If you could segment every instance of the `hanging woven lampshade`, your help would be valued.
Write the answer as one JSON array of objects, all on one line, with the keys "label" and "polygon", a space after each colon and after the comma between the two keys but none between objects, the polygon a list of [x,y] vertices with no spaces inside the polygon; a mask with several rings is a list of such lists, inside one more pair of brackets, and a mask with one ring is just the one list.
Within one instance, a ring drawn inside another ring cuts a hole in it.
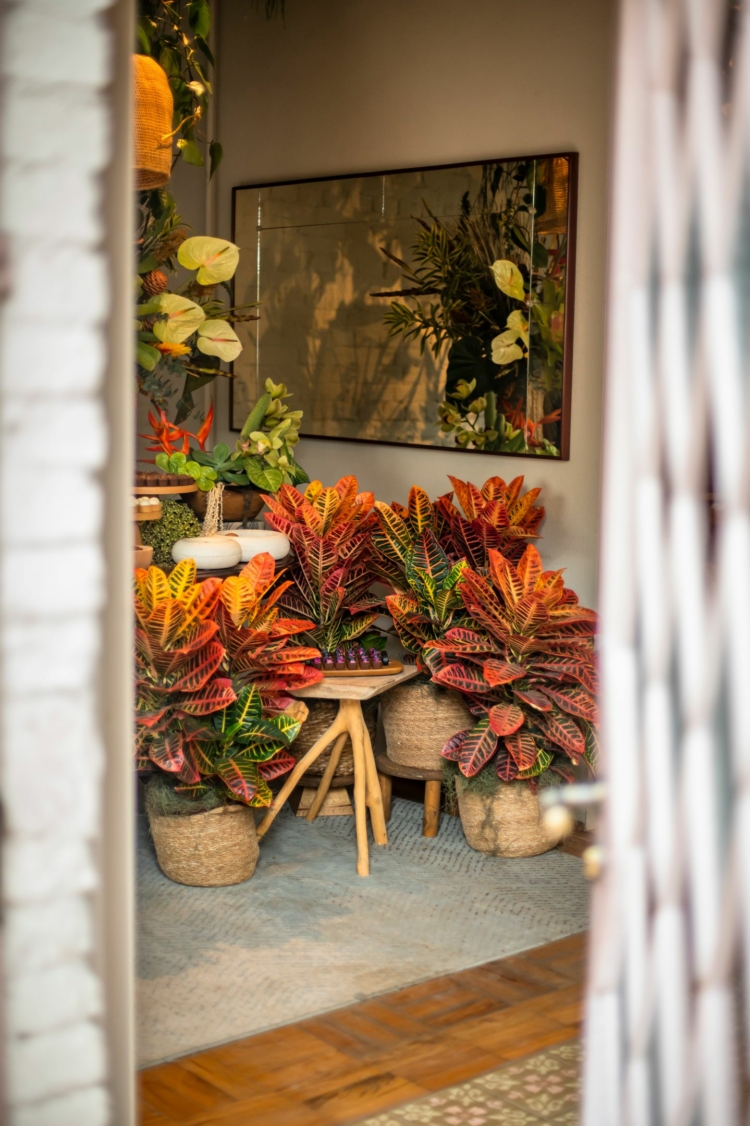
[{"label": "hanging woven lampshade", "polygon": [[566,232],[568,213],[568,187],[569,165],[568,159],[564,157],[553,157],[544,161],[539,168],[540,178],[546,189],[546,208],[542,215],[537,219],[536,226],[537,233],[543,235],[562,234]]},{"label": "hanging woven lampshade", "polygon": [[147,56],[137,54],[132,57],[134,62],[135,128],[134,151],[134,165],[137,190],[148,190],[163,187],[168,183],[171,174],[172,154],[171,138],[164,140],[172,132],[173,100],[166,73],[156,61]]}]

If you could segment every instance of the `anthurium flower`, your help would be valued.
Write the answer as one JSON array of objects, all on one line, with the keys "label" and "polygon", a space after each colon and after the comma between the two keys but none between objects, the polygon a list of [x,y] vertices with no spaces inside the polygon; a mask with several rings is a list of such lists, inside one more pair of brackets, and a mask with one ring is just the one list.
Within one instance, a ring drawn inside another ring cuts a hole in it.
[{"label": "anthurium flower", "polygon": [[491,268],[495,281],[499,289],[508,296],[521,301],[526,299],[522,274],[517,266],[511,260],[496,260]]},{"label": "anthurium flower", "polygon": [[516,331],[518,337],[520,337],[528,349],[529,342],[529,323],[522,310],[514,310],[508,317],[506,323],[508,328]]},{"label": "anthurium flower", "polygon": [[516,342],[518,334],[514,329],[509,329],[493,339],[491,352],[492,360],[496,365],[506,365],[523,358],[524,352]]},{"label": "anthurium flower", "polygon": [[162,341],[155,344],[157,350],[164,355],[175,357],[188,354],[193,350],[186,344],[165,342]]},{"label": "anthurium flower", "polygon": [[226,240],[205,236],[197,236],[186,239],[180,246],[177,255],[180,264],[190,270],[197,270],[196,281],[201,285],[211,285],[230,280],[235,273],[239,260],[239,248],[234,244]]},{"label": "anthurium flower", "polygon": [[204,354],[216,356],[227,362],[232,362],[242,352],[242,346],[237,335],[229,324],[225,320],[217,319],[205,320],[198,330],[197,347]]},{"label": "anthurium flower", "polygon": [[168,320],[158,320],[154,323],[153,331],[158,340],[164,343],[178,344],[183,342],[198,329],[205,319],[205,313],[199,305],[188,299],[172,293],[166,293],[153,300],[159,313],[167,314]]}]

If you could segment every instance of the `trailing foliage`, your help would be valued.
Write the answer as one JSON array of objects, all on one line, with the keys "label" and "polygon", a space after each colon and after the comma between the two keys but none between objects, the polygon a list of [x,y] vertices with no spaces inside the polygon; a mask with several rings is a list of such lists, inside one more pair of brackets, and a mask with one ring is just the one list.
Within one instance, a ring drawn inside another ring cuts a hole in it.
[{"label": "trailing foliage", "polygon": [[596,612],[579,606],[576,595],[564,585],[561,571],[543,571],[538,550],[530,543],[516,566],[494,549],[489,551],[489,570],[487,578],[467,567],[459,590],[466,610],[475,623],[472,628],[450,628],[443,639],[424,646],[423,656],[435,682],[464,693],[477,721],[474,727],[452,737],[443,749],[443,757],[457,762],[462,774],[471,778],[492,759],[500,780],[528,779],[531,783],[549,769],[572,781],[570,765],[586,761],[593,771],[596,757],[596,671],[593,647],[596,624]]},{"label": "trailing foliage", "polygon": [[308,620],[280,616],[279,602],[293,585],[291,581],[277,582],[274,559],[268,554],[262,553],[251,559],[238,576],[229,576],[222,583],[217,614],[219,636],[226,650],[226,668],[234,683],[254,687],[266,708],[275,712],[283,711],[291,704],[290,691],[316,683],[322,678],[322,672],[303,663],[320,655],[318,649],[302,647],[293,639],[311,631],[312,623]]},{"label": "trailing foliage", "polygon": [[515,477],[508,485],[499,477],[490,477],[480,489],[472,484],[450,476],[456,498],[463,509],[463,515],[453,502],[453,493],[440,497],[435,506],[442,519],[441,545],[451,558],[465,558],[472,568],[485,571],[489,564],[489,550],[500,550],[510,561],[519,562],[527,540],[538,536],[538,528],[545,515],[544,507],[534,504],[542,489],[531,489],[522,495],[524,476]]},{"label": "trailing foliage", "polygon": [[463,559],[452,565],[438,540],[437,532],[441,525],[440,519],[427,494],[417,486],[412,486],[406,507],[375,502],[379,530],[373,533],[373,545],[377,554],[374,569],[380,578],[391,585],[396,591],[386,597],[386,604],[404,649],[418,655],[418,667],[424,668],[420,655],[425,645],[443,637],[448,629],[467,619],[459,592],[460,581],[467,564]]},{"label": "trailing foliage", "polygon": [[314,622],[306,634],[317,647],[333,650],[363,636],[373,626],[383,601],[369,592],[375,576],[372,570],[371,533],[375,524],[372,492],[359,493],[356,477],[350,476],[340,479],[334,487],[326,488],[318,481],[311,482],[303,492],[284,484],[275,496],[263,496],[270,511],[264,517],[271,527],[289,536],[295,560],[291,573],[294,585],[283,593],[278,605]]}]

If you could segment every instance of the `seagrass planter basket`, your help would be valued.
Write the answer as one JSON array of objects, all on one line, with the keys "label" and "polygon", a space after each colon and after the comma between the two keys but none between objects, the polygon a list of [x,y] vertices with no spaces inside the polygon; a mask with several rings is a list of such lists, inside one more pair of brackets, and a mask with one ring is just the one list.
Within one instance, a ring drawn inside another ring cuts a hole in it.
[{"label": "seagrass planter basket", "polygon": [[253,876],[257,862],[259,851],[252,809],[234,802],[206,811],[193,814],[160,814],[147,807],[148,818],[159,867],[168,878],[181,884],[200,887],[226,886],[244,882]]},{"label": "seagrass planter basket", "polygon": [[384,694],[381,701],[381,711],[389,759],[398,764],[424,770],[441,770],[443,762],[441,751],[446,742],[455,734],[472,726],[474,721],[466,704],[458,692],[443,688],[431,682],[418,678],[393,688]]},{"label": "seagrass planter basket", "polygon": [[516,781],[508,783],[500,782],[494,791],[487,793],[472,790],[465,779],[459,776],[455,784],[459,812],[466,841],[473,850],[500,857],[529,857],[541,854],[554,848],[560,839],[558,834],[551,834],[545,827],[538,804],[537,796],[526,782]]}]

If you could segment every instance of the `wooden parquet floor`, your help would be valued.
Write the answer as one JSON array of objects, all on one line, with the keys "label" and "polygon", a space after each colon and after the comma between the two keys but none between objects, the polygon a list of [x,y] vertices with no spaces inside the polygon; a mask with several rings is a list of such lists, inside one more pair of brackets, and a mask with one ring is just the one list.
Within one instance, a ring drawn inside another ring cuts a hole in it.
[{"label": "wooden parquet floor", "polygon": [[141,1126],[346,1126],[420,1096],[472,1078],[501,1065],[578,1036],[585,961],[585,935],[577,935],[510,957],[435,979],[313,1018],[145,1070],[140,1074]]}]

